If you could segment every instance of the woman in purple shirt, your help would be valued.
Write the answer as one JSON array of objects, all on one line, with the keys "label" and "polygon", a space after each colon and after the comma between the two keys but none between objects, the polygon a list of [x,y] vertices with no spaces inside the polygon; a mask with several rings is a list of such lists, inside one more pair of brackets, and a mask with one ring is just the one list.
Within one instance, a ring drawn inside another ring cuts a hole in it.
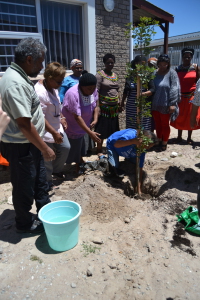
[{"label": "woman in purple shirt", "polygon": [[82,155],[85,151],[84,150],[84,136],[86,132],[94,142],[100,142],[99,134],[93,131],[92,130],[97,123],[98,119],[99,108],[97,107],[98,95],[96,88],[97,79],[93,74],[87,73],[80,77],[79,83],[68,90],[64,97],[62,113],[66,118],[68,122],[68,126],[66,130],[67,135],[71,144],[71,148],[66,162],[69,164],[75,162],[77,166],[77,173],[81,174],[80,168],[80,164],[83,163]]}]

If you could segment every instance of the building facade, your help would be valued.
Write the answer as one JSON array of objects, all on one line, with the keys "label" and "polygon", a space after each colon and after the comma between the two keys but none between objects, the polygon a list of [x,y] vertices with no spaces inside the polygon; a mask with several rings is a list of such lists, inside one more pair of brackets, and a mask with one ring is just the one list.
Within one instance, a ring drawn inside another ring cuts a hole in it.
[{"label": "building facade", "polygon": [[129,40],[125,36],[126,24],[130,22],[130,1],[128,0],[121,1],[119,0],[115,1],[115,6],[113,11],[111,12],[106,11],[103,5],[103,0],[96,0],[96,48],[96,62],[97,70],[103,68],[103,63],[102,59],[105,53],[110,53],[114,54],[116,58],[115,71],[119,76],[121,84],[124,83],[125,78],[126,74],[126,65],[131,59],[129,56]]},{"label": "building facade", "polygon": [[70,61],[74,58],[78,58],[83,61],[85,69],[94,74],[103,67],[102,57],[107,53],[113,53],[116,57],[116,63],[115,70],[120,78],[121,85],[123,85],[126,72],[126,63],[132,59],[130,52],[130,40],[125,37],[126,24],[130,22],[130,8],[133,2],[129,0],[113,0],[113,9],[107,10],[105,8],[103,0],[15,0],[0,0],[0,75],[2,75],[10,64],[14,59],[14,51],[15,47],[22,38],[29,37],[39,38],[47,46],[47,52],[45,64],[52,61],[57,61],[66,66],[70,73]]}]

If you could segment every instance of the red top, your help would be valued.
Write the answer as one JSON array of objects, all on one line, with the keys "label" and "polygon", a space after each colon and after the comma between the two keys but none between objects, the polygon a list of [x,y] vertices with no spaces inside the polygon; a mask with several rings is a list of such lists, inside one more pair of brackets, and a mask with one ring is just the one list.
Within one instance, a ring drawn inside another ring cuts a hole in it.
[{"label": "red top", "polygon": [[[195,130],[200,128],[200,125],[195,127],[194,129],[190,128],[190,116],[192,107],[192,103],[189,101],[193,100],[195,88],[196,88],[196,80],[197,78],[196,71],[193,65],[192,65],[190,71],[186,70],[186,71],[180,68],[181,67],[180,65],[177,69],[178,76],[180,81],[181,89],[181,101],[179,104],[179,115],[177,119],[173,122],[170,123],[170,125],[179,130]],[[200,109],[198,109],[197,119],[199,120],[200,118]]]}]

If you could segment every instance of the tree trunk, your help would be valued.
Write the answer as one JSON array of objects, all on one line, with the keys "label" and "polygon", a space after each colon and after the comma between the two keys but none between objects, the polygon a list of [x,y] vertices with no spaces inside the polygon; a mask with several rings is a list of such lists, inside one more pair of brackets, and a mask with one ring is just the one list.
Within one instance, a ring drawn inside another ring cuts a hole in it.
[{"label": "tree trunk", "polygon": [[[140,185],[140,170],[139,166],[140,162],[140,157],[137,152],[136,161],[136,177],[135,186],[135,190],[140,196],[141,194],[141,192],[139,187]],[[141,123],[140,112],[140,105],[137,105],[137,126],[139,130],[138,131],[138,137],[140,134]],[[137,98],[138,100],[141,94],[141,82],[139,76],[137,76]]]}]

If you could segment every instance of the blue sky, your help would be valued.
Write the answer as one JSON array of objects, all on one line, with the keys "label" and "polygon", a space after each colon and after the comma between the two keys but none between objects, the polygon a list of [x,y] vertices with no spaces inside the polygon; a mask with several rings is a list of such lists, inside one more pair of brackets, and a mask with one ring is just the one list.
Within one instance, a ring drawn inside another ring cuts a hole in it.
[{"label": "blue sky", "polygon": [[[200,0],[162,0],[149,0],[147,1],[157,6],[173,15],[174,15],[174,24],[170,23],[169,26],[169,37],[184,34],[200,31]],[[156,39],[163,38],[164,36],[163,32],[160,28],[156,28],[157,33],[155,37],[153,38]],[[134,0],[133,0],[133,4],[134,4]]]}]

